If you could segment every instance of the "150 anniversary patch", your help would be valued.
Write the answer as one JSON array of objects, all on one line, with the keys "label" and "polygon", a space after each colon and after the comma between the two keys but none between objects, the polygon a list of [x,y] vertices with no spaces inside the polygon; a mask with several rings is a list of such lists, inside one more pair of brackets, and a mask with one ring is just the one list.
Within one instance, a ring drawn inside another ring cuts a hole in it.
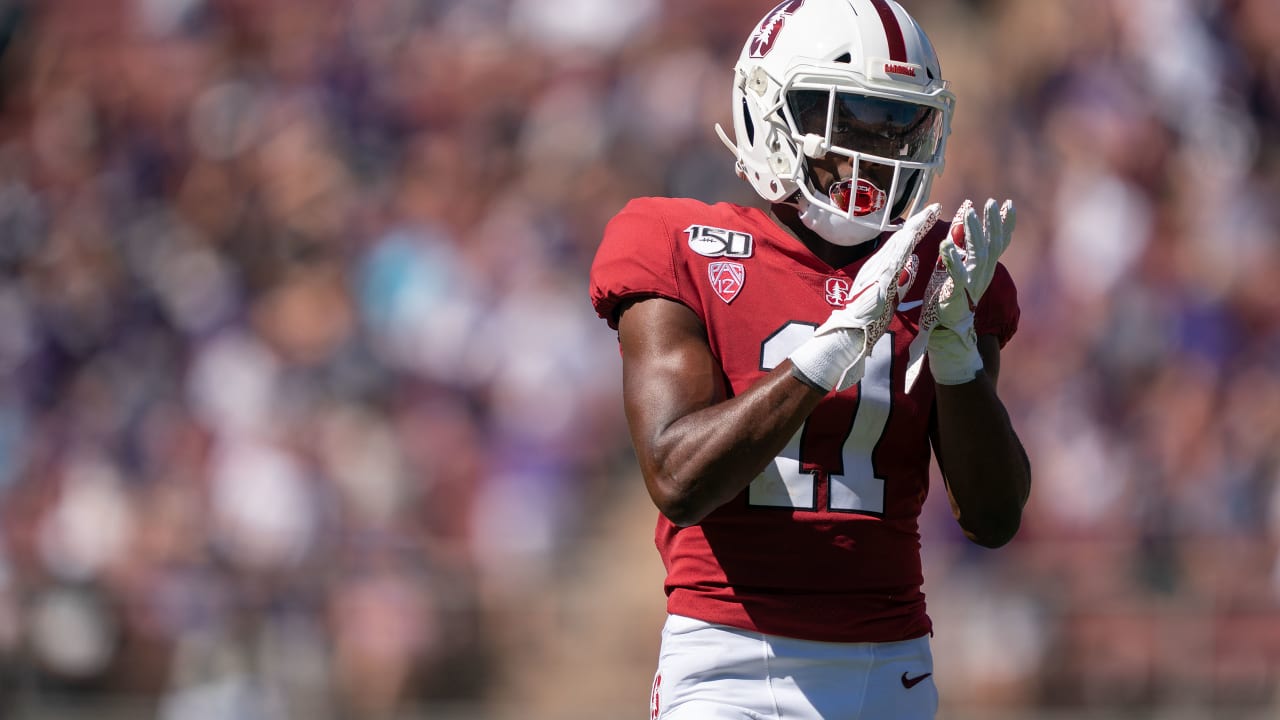
[{"label": "150 anniversary patch", "polygon": [[753,236],[749,233],[702,225],[692,225],[683,231],[688,234],[689,247],[700,255],[708,257],[736,257],[740,258],[751,257],[753,250]]}]

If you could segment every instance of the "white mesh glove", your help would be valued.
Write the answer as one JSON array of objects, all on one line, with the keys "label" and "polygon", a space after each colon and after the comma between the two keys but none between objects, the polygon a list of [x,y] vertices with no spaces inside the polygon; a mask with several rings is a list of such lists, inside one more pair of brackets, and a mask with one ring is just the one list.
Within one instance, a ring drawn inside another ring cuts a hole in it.
[{"label": "white mesh glove", "polygon": [[844,391],[860,381],[864,371],[864,361],[887,328],[897,301],[899,277],[918,243],[937,221],[940,205],[932,204],[909,218],[868,260],[859,271],[852,284],[850,301],[844,307],[833,311],[827,321],[816,330],[814,336],[794,351],[790,357],[796,371],[811,384],[829,390]]},{"label": "white mesh glove", "polygon": [[[963,384],[974,379],[983,366],[978,347],[973,311],[993,279],[998,260],[1009,244],[1016,221],[1016,212],[1010,199],[997,209],[995,199],[987,199],[981,218],[968,199],[959,208],[947,237],[940,245],[939,258],[925,291],[918,336],[913,340],[906,376],[906,387],[909,391],[919,374],[926,347],[932,373],[936,382],[943,385]],[[954,238],[959,231],[963,234],[964,248],[957,247]]]}]

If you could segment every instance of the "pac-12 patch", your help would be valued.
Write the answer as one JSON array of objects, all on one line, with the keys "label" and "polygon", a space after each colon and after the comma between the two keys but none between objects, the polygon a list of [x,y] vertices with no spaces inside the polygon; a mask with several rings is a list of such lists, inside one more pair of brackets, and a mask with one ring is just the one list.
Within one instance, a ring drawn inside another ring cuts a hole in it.
[{"label": "pac-12 patch", "polygon": [[730,261],[719,261],[708,264],[708,275],[712,288],[726,304],[731,303],[741,290],[745,280],[745,266],[741,263]]}]

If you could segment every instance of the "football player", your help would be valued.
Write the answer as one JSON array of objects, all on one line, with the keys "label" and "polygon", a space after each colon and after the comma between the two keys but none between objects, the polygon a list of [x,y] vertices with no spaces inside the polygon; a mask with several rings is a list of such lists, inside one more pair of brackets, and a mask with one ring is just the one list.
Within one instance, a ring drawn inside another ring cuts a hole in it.
[{"label": "football player", "polygon": [[1014,537],[1030,487],[1030,466],[996,390],[1001,347],[1015,334],[1019,316],[1014,283],[999,261],[1016,221],[1011,203],[962,204],[948,225],[927,201],[932,180],[941,170],[954,102],[929,39],[909,14],[892,0],[787,0],[766,14],[749,37],[734,68],[732,84],[733,139],[716,127],[736,158],[736,169],[771,210],[674,198],[635,198],[608,224],[590,274],[594,309],[619,333],[625,408],[643,479],[659,512],[655,541],[666,568],[667,613],[650,714],[663,720],[875,718],[933,718],[937,707],[921,566],[918,518],[929,486],[930,458],[936,455],[955,517],[969,540],[994,549]]}]

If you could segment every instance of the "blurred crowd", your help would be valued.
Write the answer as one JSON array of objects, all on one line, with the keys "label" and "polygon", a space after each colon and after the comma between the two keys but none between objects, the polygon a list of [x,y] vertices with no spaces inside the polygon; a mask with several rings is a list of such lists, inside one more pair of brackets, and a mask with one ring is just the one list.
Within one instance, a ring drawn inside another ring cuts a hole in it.
[{"label": "blurred crowd", "polygon": [[[411,709],[483,708],[504,693],[523,655],[556,637],[559,620],[546,601],[609,531],[592,521],[638,481],[622,416],[617,341],[587,302],[586,274],[604,223],[632,196],[662,194],[755,203],[710,128],[729,119],[729,70],[767,0],[0,0],[0,715],[38,717],[47,704],[133,699],[141,718],[392,718]],[[1280,267],[1280,6],[1270,0],[907,0],[933,40],[959,100],[939,202],[1012,196],[1020,226],[1005,259],[1020,289],[1022,327],[1005,352],[1000,388],[1034,464],[1034,492],[1019,538],[995,553],[965,543],[935,491],[924,520],[926,573],[944,707],[1007,711],[1198,708],[1215,717],[1280,709]],[[639,677],[634,707],[585,708],[586,717],[640,717],[649,678]]]}]

